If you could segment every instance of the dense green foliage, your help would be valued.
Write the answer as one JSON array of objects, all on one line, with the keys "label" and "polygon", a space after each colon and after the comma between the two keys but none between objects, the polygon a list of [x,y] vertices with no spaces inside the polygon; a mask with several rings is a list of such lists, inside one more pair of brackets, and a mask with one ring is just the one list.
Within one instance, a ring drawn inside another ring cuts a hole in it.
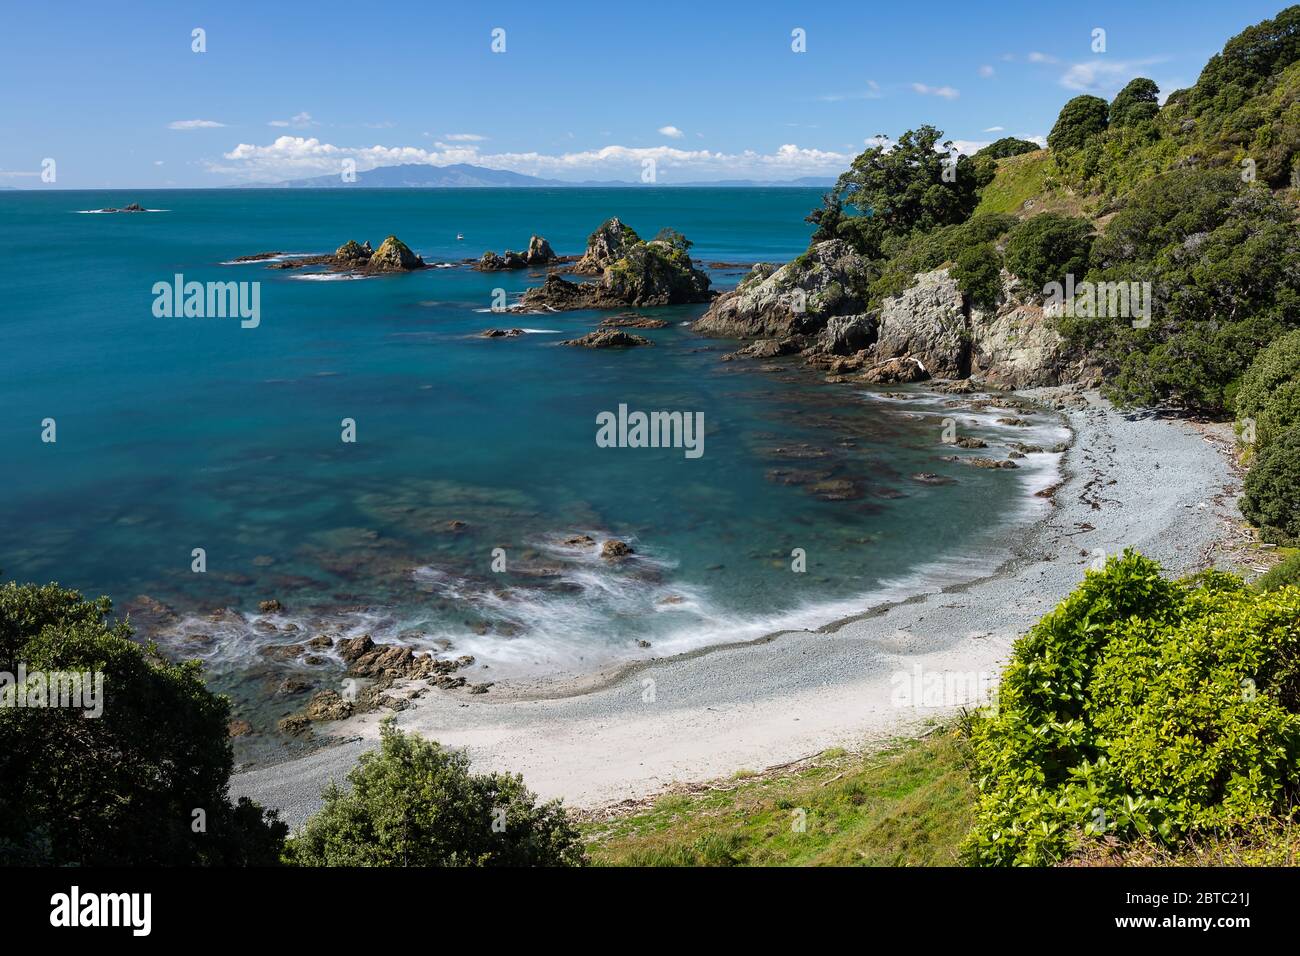
[{"label": "dense green foliage", "polygon": [[402,732],[389,721],[383,725],[380,750],[364,754],[348,776],[349,790],[333,786],[324,794],[324,806],[288,844],[287,856],[294,864],[311,866],[580,866],[585,860],[579,836],[558,801],[540,804],[516,774],[470,774],[468,756]]},{"label": "dense green foliage", "polygon": [[951,273],[963,295],[976,306],[989,309],[997,304],[1002,292],[1001,274],[1002,257],[991,241],[962,249],[956,257]]},{"label": "dense green foliage", "polygon": [[[869,148],[857,156],[849,170],[842,174],[820,208],[808,218],[817,224],[814,243],[837,237],[850,242],[859,252],[873,259],[882,257],[886,241],[962,222],[970,216],[979,201],[979,190],[992,179],[993,169],[989,162],[978,162],[969,156],[959,155],[954,162],[949,152],[936,150],[942,134],[931,126],[905,132],[891,149],[882,144]],[[951,143],[943,143],[945,151],[951,149]]]},{"label": "dense green foliage", "polygon": [[1082,584],[1017,643],[1002,681],[996,712],[975,719],[971,729],[980,794],[976,824],[964,846],[968,859],[984,865],[1050,864],[1076,850],[1091,835],[1172,842],[1190,833],[1228,831],[1237,825],[1289,812],[1300,785],[1297,768],[1300,751],[1300,589],[1286,588],[1265,594],[1247,589],[1234,577],[1211,571],[1183,581],[1166,580],[1155,563],[1129,551],[1086,576]]},{"label": "dense green foliage", "polygon": [[1048,147],[1055,152],[1081,148],[1108,128],[1109,106],[1104,100],[1092,95],[1080,95],[1068,101],[1062,109],[1054,126],[1048,137]]},{"label": "dense green foliage", "polygon": [[1138,77],[1129,82],[1117,95],[1109,106],[1109,119],[1111,128],[1122,128],[1153,120],[1159,112],[1159,89],[1152,80]]},{"label": "dense green foliage", "polygon": [[108,622],[109,600],[85,601],[79,593],[56,586],[0,585],[0,669],[16,675],[20,664],[28,674],[29,695],[37,673],[96,672],[102,674],[102,715],[91,718],[75,707],[0,707],[0,863],[39,865],[255,865],[277,863],[287,827],[244,798],[232,805],[227,790],[234,760],[227,734],[230,703],[205,689],[198,663],[173,664],[132,641],[129,625]]},{"label": "dense green foliage", "polygon": [[1278,338],[1260,352],[1243,375],[1233,403],[1240,429],[1244,434],[1248,428],[1252,433],[1246,437],[1257,448],[1267,445],[1287,428],[1300,423],[1300,328]]},{"label": "dense green foliage", "polygon": [[1268,591],[1287,586],[1300,586],[1300,551],[1295,551],[1286,556],[1282,561],[1259,578],[1253,585],[1258,589],[1264,591]]},{"label": "dense green foliage", "polygon": [[1040,290],[1050,282],[1063,282],[1068,273],[1081,278],[1086,274],[1093,237],[1091,224],[1084,220],[1051,213],[1045,213],[1026,220],[1012,230],[1006,244],[1006,261],[1009,269],[1026,283],[1030,289]]},{"label": "dense green foliage", "polygon": [[1245,479],[1240,505],[1242,513],[1260,529],[1261,537],[1266,541],[1282,544],[1300,544],[1300,425],[1294,425],[1280,432],[1270,443],[1259,450]]},{"label": "dense green foliage", "polygon": [[1002,137],[979,150],[975,155],[976,158],[1000,159],[1035,151],[1041,148],[1034,142],[1014,137]]},{"label": "dense green foliage", "polygon": [[1124,405],[1153,405],[1166,402],[1218,413],[1227,409],[1234,386],[1260,349],[1289,327],[1300,324],[1300,240],[1293,209],[1261,185],[1244,183],[1235,173],[1188,168],[1162,174],[1134,190],[1093,247],[1091,280],[1149,283],[1153,298],[1151,327],[1135,329],[1128,317],[1116,316],[1062,322],[1062,328],[1073,343],[1091,354],[1110,373],[1109,396]]}]

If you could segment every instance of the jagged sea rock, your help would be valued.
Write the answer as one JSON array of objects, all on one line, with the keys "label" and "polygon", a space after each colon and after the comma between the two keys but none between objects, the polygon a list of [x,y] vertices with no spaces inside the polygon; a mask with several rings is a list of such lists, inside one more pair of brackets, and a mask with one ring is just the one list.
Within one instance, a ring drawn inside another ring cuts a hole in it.
[{"label": "jagged sea rock", "polygon": [[766,265],[756,266],[737,288],[719,297],[694,327],[695,331],[708,336],[748,338],[814,334],[822,330],[832,316],[861,314],[865,311],[868,262],[843,240],[829,240],[817,244],[793,261],[773,271]]},{"label": "jagged sea rock", "polygon": [[641,241],[636,232],[621,222],[616,216],[607,220],[594,232],[589,236],[586,251],[571,270],[577,275],[600,276],[609,265],[624,257],[630,247]]},{"label": "jagged sea rock", "polygon": [[534,235],[530,237],[528,248],[524,256],[527,265],[533,266],[548,264],[558,258],[553,251],[548,241],[542,237]]},{"label": "jagged sea rock", "polygon": [[395,236],[389,235],[370,257],[366,267],[369,272],[391,272],[408,271],[424,267],[424,260],[412,252],[408,246]]},{"label": "jagged sea rock", "polygon": [[653,240],[647,243],[638,243],[627,249],[625,255],[606,267],[600,284],[607,298],[634,306],[655,306],[709,301],[710,280],[706,274],[696,269],[685,249],[665,241]]},{"label": "jagged sea rock", "polygon": [[369,260],[373,254],[373,250],[368,240],[363,245],[353,240],[349,240],[337,249],[334,257],[341,262],[364,262]]}]

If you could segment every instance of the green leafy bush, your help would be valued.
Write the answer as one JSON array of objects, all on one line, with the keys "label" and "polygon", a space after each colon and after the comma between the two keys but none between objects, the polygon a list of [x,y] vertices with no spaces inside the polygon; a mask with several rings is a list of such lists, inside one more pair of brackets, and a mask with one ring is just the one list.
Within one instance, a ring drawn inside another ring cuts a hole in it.
[{"label": "green leafy bush", "polygon": [[1048,147],[1057,152],[1081,148],[1107,129],[1109,120],[1109,107],[1105,100],[1091,95],[1080,95],[1070,100],[1064,105],[1052,130],[1048,136]]},{"label": "green leafy bush", "polygon": [[1236,577],[1212,571],[1181,581],[1165,580],[1156,564],[1129,550],[1088,575],[1079,587],[1017,643],[1001,684],[996,712],[972,721],[972,744],[980,796],[976,822],[962,850],[971,862],[986,865],[1049,865],[1076,851],[1092,835],[1173,842],[1190,833],[1230,830],[1239,824],[1289,812],[1297,793],[1300,744],[1300,589],[1286,588],[1265,595],[1246,589]]},{"label": "green leafy bush", "polygon": [[557,800],[539,806],[518,775],[469,773],[467,756],[398,730],[390,720],[382,728],[380,750],[364,754],[348,776],[350,790],[332,786],[324,793],[324,806],[288,844],[286,857],[295,864],[309,866],[578,866],[586,860],[578,832]]},{"label": "green leafy bush", "polygon": [[1239,423],[1252,420],[1254,429],[1254,443],[1257,449],[1268,444],[1287,428],[1300,422],[1300,329],[1278,338],[1260,352],[1243,375],[1234,399],[1234,406]]},{"label": "green leafy bush", "polygon": [[979,150],[975,155],[976,158],[985,157],[996,159],[1005,158],[1039,150],[1040,146],[1034,142],[1014,137],[1002,137]]},{"label": "green leafy bush", "polygon": [[1029,288],[1038,290],[1052,282],[1062,282],[1068,273],[1080,278],[1086,275],[1092,241],[1092,227],[1087,221],[1052,213],[1045,213],[1023,221],[1012,230],[1006,243],[1006,261],[1008,269],[1026,283]]},{"label": "green leafy bush", "polygon": [[959,288],[972,304],[985,308],[995,306],[1000,298],[1002,289],[1001,278],[1002,257],[991,242],[964,248],[958,255],[951,272]]},{"label": "green leafy bush", "polygon": [[1255,588],[1262,591],[1269,591],[1288,586],[1300,586],[1300,550],[1287,556],[1277,565],[1271,569],[1254,582]]},{"label": "green leafy bush", "polygon": [[88,719],[82,709],[66,706],[34,708],[0,707],[0,863],[55,866],[98,865],[266,865],[276,863],[288,828],[244,797],[232,805],[227,792],[234,759],[228,737],[229,701],[206,690],[198,662],[175,664],[134,642],[126,623],[109,624],[109,599],[85,601],[79,593],[56,586],[0,585],[0,668],[14,675],[23,664],[32,690],[36,674],[97,672],[102,675],[102,714]]},{"label": "green leafy bush", "polygon": [[1293,425],[1283,431],[1256,454],[1244,481],[1240,507],[1243,514],[1260,529],[1261,537],[1266,541],[1282,544],[1300,543],[1300,425]]}]

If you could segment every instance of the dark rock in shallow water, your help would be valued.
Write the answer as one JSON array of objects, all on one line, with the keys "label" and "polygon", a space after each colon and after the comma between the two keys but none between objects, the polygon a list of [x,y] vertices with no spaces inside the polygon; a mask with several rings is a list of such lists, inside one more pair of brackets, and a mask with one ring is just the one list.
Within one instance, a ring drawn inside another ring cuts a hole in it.
[{"label": "dark rock in shallow water", "polygon": [[609,317],[602,320],[599,325],[600,328],[632,328],[655,329],[666,328],[671,324],[667,321],[633,314]]},{"label": "dark rock in shallow water", "polygon": [[601,550],[601,557],[607,560],[620,561],[633,554],[634,550],[625,542],[614,539],[610,539],[605,542]]},{"label": "dark rock in shallow water", "polygon": [[481,337],[491,338],[514,337],[522,336],[526,334],[524,330],[519,328],[506,329],[492,328],[488,328],[479,333]]},{"label": "dark rock in shallow water", "polygon": [[607,329],[594,331],[576,339],[561,341],[562,345],[590,348],[622,348],[644,346],[653,346],[653,342],[647,338],[615,329]]},{"label": "dark rock in shallow water", "polygon": [[895,384],[922,381],[930,376],[918,360],[904,357],[890,359],[873,366],[862,373],[857,380],[871,384]]},{"label": "dark rock in shallow water", "polygon": [[956,483],[956,479],[946,476],[939,475],[934,473],[923,472],[911,475],[912,480],[929,485],[944,485]]}]

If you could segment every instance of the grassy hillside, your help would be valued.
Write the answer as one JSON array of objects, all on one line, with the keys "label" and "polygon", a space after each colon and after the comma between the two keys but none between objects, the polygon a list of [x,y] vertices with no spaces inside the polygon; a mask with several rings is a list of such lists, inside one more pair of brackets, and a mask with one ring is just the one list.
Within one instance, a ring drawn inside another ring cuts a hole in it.
[{"label": "grassy hillside", "polygon": [[796,770],[738,778],[711,788],[667,796],[628,816],[591,820],[583,826],[589,857],[594,864],[638,866],[837,865],[929,866],[958,864],[957,847],[971,826],[976,795],[957,734],[942,730],[925,739],[899,743],[887,750],[865,756],[829,751]]}]

